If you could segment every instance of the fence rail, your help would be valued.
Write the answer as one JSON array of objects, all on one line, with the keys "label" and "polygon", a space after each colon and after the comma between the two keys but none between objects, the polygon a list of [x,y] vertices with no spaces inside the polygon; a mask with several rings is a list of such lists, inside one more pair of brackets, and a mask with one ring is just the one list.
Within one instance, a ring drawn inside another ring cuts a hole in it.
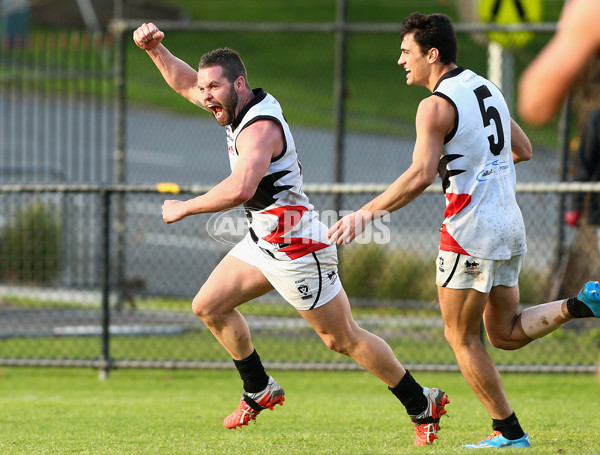
[{"label": "fence rail", "polygon": [[[219,247],[215,262],[230,248],[199,232],[206,217],[197,223],[179,223],[183,229],[170,234],[159,216],[161,200],[174,196],[158,193],[155,185],[112,185],[14,184],[0,186],[0,200],[8,215],[15,214],[14,209],[29,205],[48,206],[64,235],[56,241],[70,244],[57,250],[68,252],[56,263],[57,271],[48,282],[22,282],[7,275],[6,260],[0,262],[0,339],[0,365],[41,366],[81,366],[99,369],[104,378],[112,368],[231,368],[231,363],[207,330],[189,309],[190,293],[187,299],[176,293],[172,295],[142,288],[130,293],[130,306],[120,306],[114,295],[126,285],[115,281],[114,271],[119,258],[114,227],[117,217],[114,202],[123,197],[127,208],[126,269],[137,269],[142,278],[152,280],[150,275],[158,270],[163,282],[181,279],[181,270],[172,268],[169,264],[183,262],[190,249],[186,239],[181,250],[163,249],[158,239],[168,239],[176,245],[181,237],[203,242],[191,264],[201,261],[212,262],[212,248]],[[398,295],[394,300],[354,295],[349,287],[358,323],[387,339],[404,363],[413,370],[458,371],[443,337],[443,324],[434,299]],[[306,324],[276,296],[268,295],[262,302],[246,304],[252,309],[247,317],[254,334],[252,339],[264,354],[269,369],[358,369],[358,365],[329,354]],[[537,342],[514,360],[500,351],[494,353],[502,371],[523,372],[591,372],[595,370],[595,345],[600,339],[600,326],[595,320],[567,325],[557,336]],[[430,228],[428,238],[416,236],[431,222],[423,219],[433,201],[442,199],[438,185],[427,189],[423,197],[428,202],[417,211],[421,215],[391,218],[392,241],[376,253],[380,258],[387,251],[396,251],[396,270],[389,262],[378,273],[390,273],[396,281],[410,268],[430,269],[436,249],[436,230]],[[546,222],[542,215],[552,209],[550,204],[539,200],[553,201],[561,194],[600,192],[600,183],[547,183],[519,184],[518,197],[525,213],[535,210],[533,232]],[[386,185],[335,184],[331,185],[306,185],[306,192],[314,197],[339,195],[350,199],[370,197],[384,190]],[[546,301],[547,285],[557,274],[557,264],[533,272],[533,281],[522,281],[522,293],[534,303]],[[544,232],[531,235],[528,257],[536,267],[550,259],[549,251],[556,247],[546,242]],[[89,276],[78,285],[65,287],[63,274],[75,269],[81,257],[69,251],[89,250],[84,256]],[[361,255],[371,249],[372,245],[357,245],[351,252],[357,256],[352,258],[340,247],[342,281],[354,272],[343,267],[360,261]],[[178,188],[184,198],[206,192],[211,186],[185,185]],[[299,343],[317,353],[315,360],[299,357],[295,347]],[[419,240],[418,250],[428,250],[431,254],[412,260],[409,245]],[[76,210],[66,208],[71,205],[93,207],[81,216],[65,217],[61,210],[75,215]],[[43,225],[30,229],[26,244],[45,234]],[[154,214],[152,223],[137,214],[140,207],[149,207]],[[411,287],[421,285],[434,291],[433,279],[421,279]],[[578,339],[579,355],[567,352],[574,339]],[[203,347],[190,357],[189,343]],[[434,355],[423,358],[424,344]],[[355,281],[360,285],[368,282],[369,276]],[[393,239],[408,239],[398,245]],[[35,250],[20,254],[39,254]],[[381,315],[382,307],[390,314]],[[199,286],[202,280],[195,280],[194,285]],[[9,220],[4,229],[13,225]]]},{"label": "fence rail", "polygon": [[[81,366],[97,368],[106,376],[111,368],[231,368],[229,357],[189,307],[194,294],[229,249],[243,222],[232,216],[230,238],[215,238],[211,215],[201,215],[167,226],[159,215],[164,198],[185,198],[204,193],[224,177],[226,161],[220,152],[225,142],[213,120],[199,118],[189,103],[179,104],[146,55],[132,44],[130,33],[142,20],[114,21],[108,34],[73,31],[34,31],[31,39],[0,46],[0,365]],[[385,82],[398,77],[397,60],[399,23],[368,24],[346,23],[342,9],[334,23],[223,23],[158,21],[170,50],[193,66],[203,51],[195,42],[217,47],[225,45],[241,51],[252,81],[277,97],[286,112],[303,165],[304,188],[326,225],[382,192],[410,164],[414,139],[414,115],[422,95],[403,84],[373,83],[373,74]],[[340,274],[359,324],[386,339],[410,369],[457,370],[452,351],[444,340],[434,281],[440,219],[445,206],[439,185],[433,185],[413,203],[392,215],[381,231],[339,248]],[[522,306],[570,296],[582,282],[600,275],[595,227],[566,228],[561,221],[571,195],[600,192],[600,184],[566,182],[572,121],[566,108],[559,124],[528,132],[534,147],[534,160],[517,166],[517,196],[528,231],[528,251],[520,281]],[[356,364],[328,350],[299,316],[274,293],[241,306],[253,333],[253,340],[269,368],[314,369],[357,369]],[[492,66],[503,70],[502,88],[509,99],[518,75],[555,29],[554,22],[514,26],[457,23],[461,64],[485,75]],[[503,371],[594,371],[600,332],[597,321],[577,321],[515,353],[489,349]],[[492,53],[488,33],[500,32],[509,45],[512,37],[527,35],[518,48]],[[155,182],[179,182],[178,195],[159,194]],[[369,87],[367,103],[363,87]]]}]

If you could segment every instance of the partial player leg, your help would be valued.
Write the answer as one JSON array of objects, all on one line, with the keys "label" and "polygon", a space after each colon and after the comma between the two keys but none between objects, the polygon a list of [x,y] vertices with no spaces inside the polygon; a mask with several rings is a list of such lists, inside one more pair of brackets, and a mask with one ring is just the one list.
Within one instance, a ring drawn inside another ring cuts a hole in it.
[{"label": "partial player leg", "polygon": [[336,297],[326,304],[316,309],[299,312],[303,317],[316,331],[330,349],[350,357],[367,370],[379,378],[389,386],[394,387],[406,372],[387,343],[377,336],[359,327],[353,318],[345,291],[342,289]]},{"label": "partial player leg", "polygon": [[195,297],[192,305],[194,313],[203,321],[220,343],[229,353],[233,359],[241,360],[249,356],[254,350],[251,341],[250,332],[246,321],[236,307],[250,300],[263,295],[272,289],[271,284],[257,268],[228,254],[216,267]]},{"label": "partial player leg", "polygon": [[484,314],[484,320],[490,343],[497,348],[508,350],[517,349],[552,332],[574,318],[598,317],[600,313],[600,282],[588,282],[582,289],[577,297],[537,305],[527,308],[517,315],[519,300],[519,291],[517,286],[511,287],[497,286],[492,289],[487,307]]},{"label": "partial player leg", "polygon": [[439,429],[439,418],[446,413],[444,406],[450,401],[443,391],[421,387],[402,366],[387,343],[379,337],[359,327],[352,316],[349,301],[343,289],[330,301],[319,308],[299,312],[315,330],[330,349],[348,356],[364,368],[382,380],[404,405],[412,419],[416,430],[415,446],[430,444],[437,438],[436,434]]},{"label": "partial player leg", "polygon": [[488,299],[488,294],[471,289],[451,289],[443,287],[438,288],[441,309],[445,324],[445,336],[455,354],[460,369],[467,382],[493,419],[493,427],[495,432],[499,432],[505,438],[514,441],[524,437],[525,435],[508,401],[501,378],[481,339],[480,330],[483,313]]},{"label": "partial player leg", "polygon": [[271,290],[272,286],[257,268],[228,254],[217,266],[193,300],[193,311],[203,321],[220,343],[230,354],[243,382],[243,392],[237,409],[223,420],[223,425],[230,429],[247,425],[250,420],[255,420],[257,415],[264,409],[272,409],[275,404],[284,404],[284,389],[271,377],[267,375],[258,354],[253,347],[249,328],[246,321],[236,307]]}]

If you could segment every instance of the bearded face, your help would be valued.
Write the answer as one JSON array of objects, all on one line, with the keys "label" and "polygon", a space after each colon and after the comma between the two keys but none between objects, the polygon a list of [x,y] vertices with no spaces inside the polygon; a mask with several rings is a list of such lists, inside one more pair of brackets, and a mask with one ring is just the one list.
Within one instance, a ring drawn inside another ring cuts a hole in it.
[{"label": "bearded face", "polygon": [[223,69],[219,66],[200,69],[198,72],[198,88],[202,96],[199,101],[201,105],[212,113],[214,117],[221,126],[229,125],[233,122],[237,114],[239,101],[239,96],[235,90],[234,84],[230,83],[227,78],[223,76]]}]

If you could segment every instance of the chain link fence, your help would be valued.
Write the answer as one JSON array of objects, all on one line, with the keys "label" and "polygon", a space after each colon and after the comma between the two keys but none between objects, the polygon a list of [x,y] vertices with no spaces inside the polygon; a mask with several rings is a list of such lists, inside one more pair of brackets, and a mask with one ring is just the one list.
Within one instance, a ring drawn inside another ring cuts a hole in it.
[{"label": "chain link fence", "polygon": [[[144,52],[136,48],[129,37],[137,23],[113,23],[112,35],[71,32],[37,32],[27,47],[3,46],[0,58],[0,365],[78,365],[102,368],[135,366],[191,368],[232,366],[228,355],[191,311],[191,299],[246,226],[233,216],[219,227],[211,215],[200,215],[169,226],[161,222],[160,207],[165,198],[187,198],[206,191],[229,173],[223,129],[206,114],[171,91]],[[245,60],[252,87],[262,87],[279,99],[292,128],[302,162],[307,192],[326,225],[374,197],[407,168],[411,161],[416,107],[427,91],[405,86],[403,69],[395,65],[399,55],[399,24],[188,24],[164,22],[165,45],[194,68],[203,52],[223,45],[237,49]],[[353,245],[339,247],[340,275],[360,325],[386,339],[403,363],[413,369],[457,369],[451,349],[445,342],[435,287],[435,263],[444,201],[438,184]],[[596,184],[567,184],[570,139],[578,134],[566,110],[560,121],[543,128],[527,130],[534,146],[534,160],[517,166],[519,199],[528,232],[528,254],[520,280],[522,304],[528,305],[571,296],[582,283],[600,275],[596,233],[592,226],[567,230],[561,220],[572,193],[600,191]],[[328,350],[291,307],[273,293],[239,308],[249,321],[255,344],[269,368],[357,368],[353,362]],[[459,63],[486,76],[495,66],[504,70],[495,76],[513,106],[517,77],[553,32],[553,23],[522,28],[497,27],[508,44],[498,51],[485,37],[491,28],[459,23]],[[490,347],[492,358],[506,370],[561,371],[592,371],[596,366],[600,326],[596,321],[576,321],[519,351],[507,353]],[[183,191],[177,195],[157,194],[154,184],[166,181],[177,182]],[[509,44],[524,32],[532,35],[518,48]]]}]

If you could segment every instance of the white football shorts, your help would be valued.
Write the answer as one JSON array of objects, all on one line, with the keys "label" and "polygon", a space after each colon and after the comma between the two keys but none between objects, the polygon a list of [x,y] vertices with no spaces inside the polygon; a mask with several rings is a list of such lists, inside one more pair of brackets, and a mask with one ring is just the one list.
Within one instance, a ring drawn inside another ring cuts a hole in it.
[{"label": "white football shorts", "polygon": [[518,284],[518,278],[524,259],[524,255],[515,256],[507,260],[497,260],[481,259],[462,254],[440,250],[437,258],[436,284],[441,287],[446,287],[452,289],[474,289],[483,293],[489,293],[494,286],[503,286],[512,287]]},{"label": "white football shorts", "polygon": [[231,249],[230,255],[258,268],[283,298],[298,310],[308,310],[320,307],[334,298],[342,288],[337,266],[338,262],[336,246],[332,245],[320,250],[305,255],[299,258],[287,261],[273,258],[256,244],[248,233],[242,240]]}]

